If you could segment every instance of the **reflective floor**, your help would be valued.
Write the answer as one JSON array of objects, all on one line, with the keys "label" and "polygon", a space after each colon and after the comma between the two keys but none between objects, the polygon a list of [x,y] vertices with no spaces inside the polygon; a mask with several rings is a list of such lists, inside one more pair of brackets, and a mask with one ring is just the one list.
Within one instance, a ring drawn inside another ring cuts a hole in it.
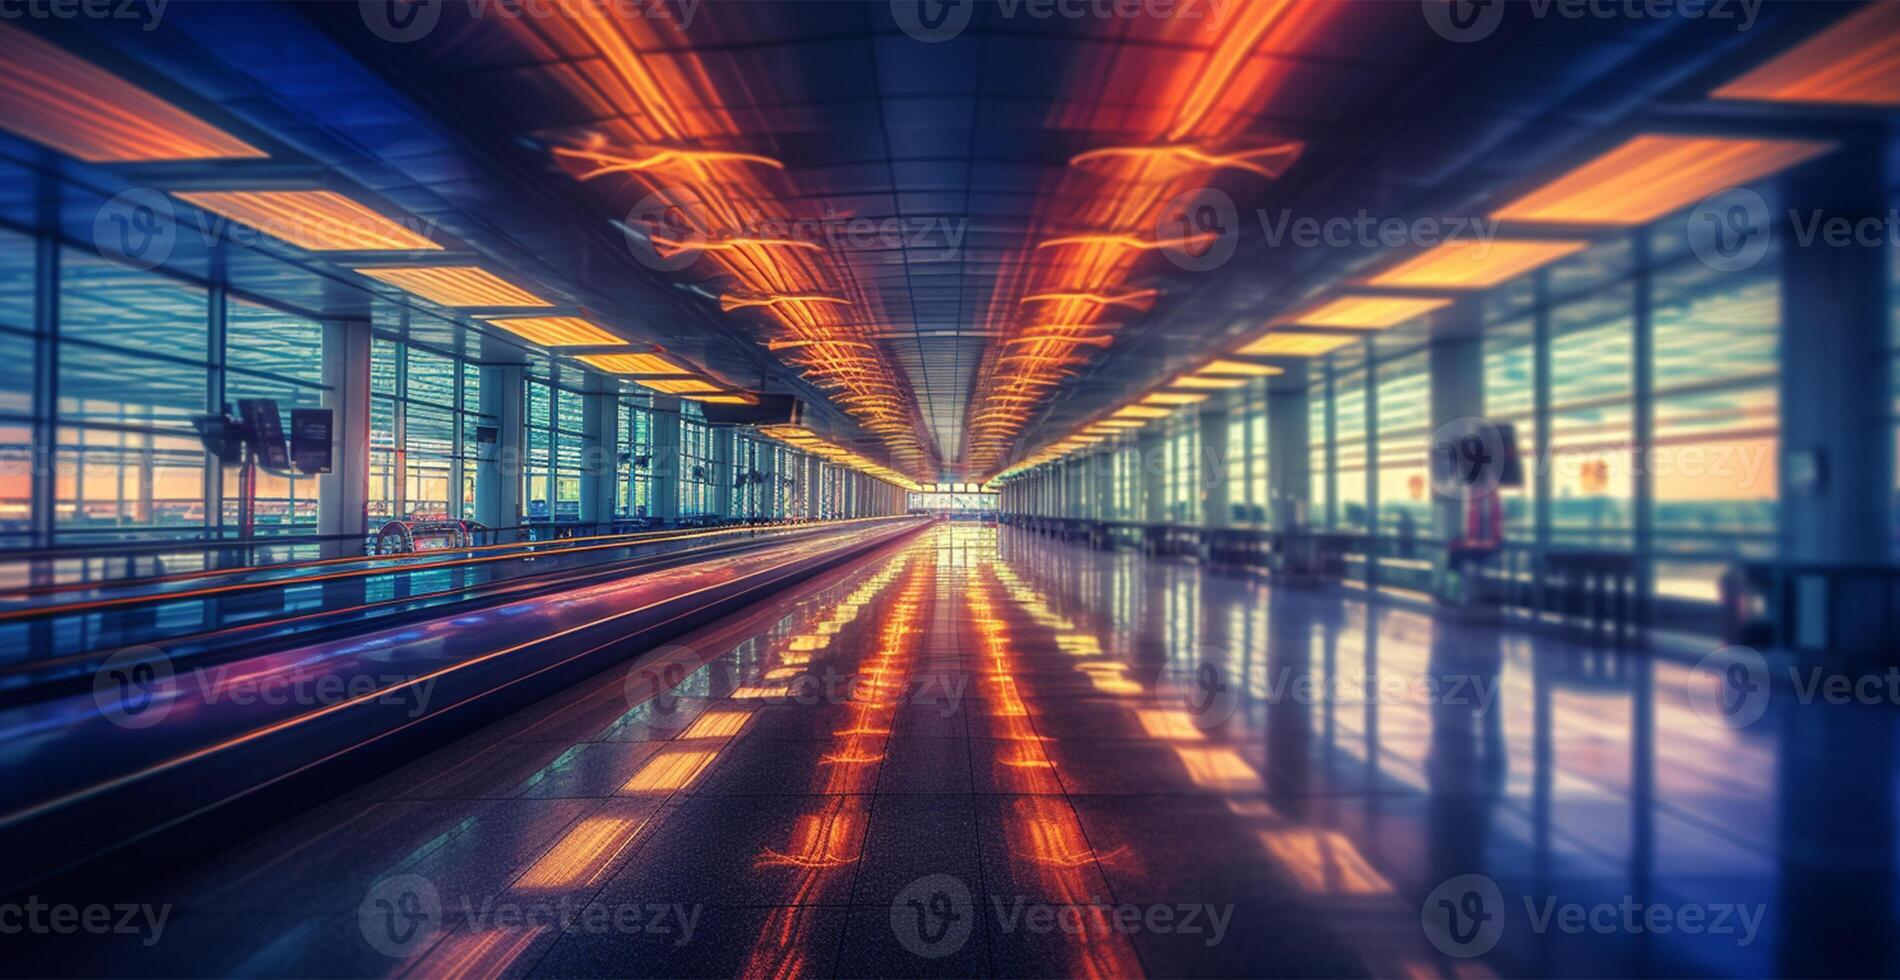
[{"label": "reflective floor", "polygon": [[414,976],[1033,975],[1732,975],[1892,973],[1894,726],[1888,709],[1770,699],[1763,717],[1744,726],[1699,702],[1688,663],[1595,651],[1543,635],[1448,623],[1345,593],[1284,591],[1244,578],[972,526],[938,526],[907,544],[611,672],[255,838],[142,896],[165,925],[101,941],[56,941],[14,970],[71,974]]}]

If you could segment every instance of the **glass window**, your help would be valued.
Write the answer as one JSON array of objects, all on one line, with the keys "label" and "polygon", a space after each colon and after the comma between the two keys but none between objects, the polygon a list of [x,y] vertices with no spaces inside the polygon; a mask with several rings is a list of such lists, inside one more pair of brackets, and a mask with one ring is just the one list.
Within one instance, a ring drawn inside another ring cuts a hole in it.
[{"label": "glass window", "polygon": [[1424,558],[1419,540],[1432,537],[1432,498],[1426,466],[1431,426],[1429,358],[1425,350],[1378,363],[1377,398],[1379,532],[1389,543],[1380,552],[1406,562]]},{"label": "glass window", "polygon": [[1508,537],[1524,538],[1534,531],[1536,488],[1535,468],[1538,450],[1535,410],[1535,351],[1533,322],[1529,319],[1517,319],[1488,328],[1483,339],[1484,379],[1484,415],[1495,424],[1511,426],[1523,465],[1523,485],[1499,488],[1500,500]]},{"label": "glass window", "polygon": [[[327,389],[322,383],[323,328],[319,322],[239,299],[230,299],[226,308],[225,397],[233,405],[242,398],[275,399],[286,428],[293,408],[322,408]],[[285,533],[310,534],[317,530],[320,478],[315,475],[284,476],[260,472],[256,492],[255,524],[257,534]],[[240,478],[236,469],[224,470],[223,519],[226,526],[236,526],[240,519]]]},{"label": "glass window", "polygon": [[1555,307],[1551,312],[1551,424],[1550,449],[1552,542],[1557,545],[1615,548],[1631,548],[1632,542],[1633,291],[1623,284],[1590,297]]},{"label": "glass window", "polygon": [[191,417],[206,413],[209,391],[209,305],[206,291],[153,273],[127,269],[72,249],[61,254],[58,474],[53,517],[67,531],[205,526],[205,455],[192,433]]},{"label": "glass window", "polygon": [[1652,523],[1656,553],[1655,586],[1659,595],[1715,601],[1717,579],[1728,562],[1738,557],[1771,557],[1777,540],[1780,298],[1778,278],[1755,270],[1779,268],[1772,254],[1746,274],[1717,272],[1695,261],[1655,275],[1653,318],[1654,449],[1651,455]]}]

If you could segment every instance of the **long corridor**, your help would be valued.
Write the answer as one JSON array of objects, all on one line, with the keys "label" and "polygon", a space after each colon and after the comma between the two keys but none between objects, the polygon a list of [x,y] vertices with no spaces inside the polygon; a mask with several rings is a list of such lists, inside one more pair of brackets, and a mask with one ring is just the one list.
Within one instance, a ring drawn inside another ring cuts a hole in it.
[{"label": "long corridor", "polygon": [[[1885,713],[1771,714],[1744,732],[1716,725],[1692,703],[1688,669],[1655,657],[1596,653],[1509,631],[1451,625],[1342,592],[1293,592],[1186,564],[1095,552],[991,527],[943,522],[858,564],[578,686],[254,839],[140,897],[174,909],[161,944],[45,945],[45,963],[60,973],[209,975],[942,976],[1724,974],[1887,969],[1892,866],[1846,858],[1890,846],[1892,787],[1842,789],[1839,769],[1807,753],[1847,752],[1883,773],[1894,734]],[[1834,937],[1832,946],[1781,942],[1790,931]],[[1637,928],[1593,925],[1633,913]],[[1442,901],[1474,918],[1436,916]]]}]

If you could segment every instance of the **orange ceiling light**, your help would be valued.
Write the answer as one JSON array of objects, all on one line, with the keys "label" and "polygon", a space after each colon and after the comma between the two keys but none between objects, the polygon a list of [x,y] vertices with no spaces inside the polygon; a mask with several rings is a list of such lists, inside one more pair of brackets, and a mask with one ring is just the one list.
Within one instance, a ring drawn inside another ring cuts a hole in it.
[{"label": "orange ceiling light", "polygon": [[601,346],[622,344],[626,341],[584,318],[562,316],[558,317],[539,317],[487,319],[483,322],[497,327],[532,343],[547,347],[576,346]]},{"label": "orange ceiling light", "polygon": [[1074,335],[1065,334],[1032,334],[1009,339],[1002,342],[1006,346],[1015,346],[1045,343],[1061,343],[1105,348],[1113,343],[1114,335],[1104,334]]},{"label": "orange ceiling light", "polygon": [[1493,213],[1499,220],[1627,227],[1644,224],[1690,206],[1710,194],[1766,177],[1830,151],[1836,144],[1820,141],[1642,134],[1631,139]]},{"label": "orange ceiling light", "polygon": [[1173,413],[1171,409],[1142,405],[1127,405],[1117,410],[1110,415],[1110,419],[1139,419],[1143,420],[1165,418]]},{"label": "orange ceiling light", "polygon": [[740,309],[785,306],[805,306],[825,304],[836,305],[848,305],[849,301],[838,297],[819,294],[793,294],[749,296],[726,294],[720,297],[720,305],[722,312],[729,312]]},{"label": "orange ceiling light", "polygon": [[1289,321],[1303,325],[1356,329],[1385,329],[1448,306],[1453,301],[1442,298],[1360,296],[1342,296],[1293,317]]},{"label": "orange ceiling light", "polygon": [[375,267],[354,269],[357,273],[393,286],[444,306],[456,308],[483,307],[547,307],[551,303],[479,267],[473,266],[426,266],[422,267]]},{"label": "orange ceiling light", "polygon": [[682,379],[636,379],[636,383],[642,386],[661,393],[676,395],[724,393],[720,386],[706,380],[694,378]]},{"label": "orange ceiling light", "polygon": [[843,348],[875,350],[875,345],[865,341],[824,338],[772,338],[765,343],[769,352],[815,346],[831,346]]},{"label": "orange ceiling light", "polygon": [[[1155,249],[1202,242],[1201,228],[1170,213],[1225,169],[1264,179],[1280,175],[1300,157],[1300,144],[1261,138],[1255,127],[1290,77],[1283,55],[1308,49],[1342,6],[1279,0],[1250,0],[1222,18],[1221,31],[1195,36],[1160,29],[1152,40],[1167,40],[1132,56],[1136,61],[1115,66],[1142,81],[1149,98],[1110,111],[1101,92],[1079,88],[1064,93],[1047,125],[1101,139],[1072,158],[1070,168],[1038,200],[1031,227],[1088,230],[1040,241],[1032,239],[1005,254],[989,306],[977,316],[984,333],[1002,338],[985,349],[968,413],[973,415],[1001,399],[1028,393],[1046,394],[1107,343],[1055,336],[1026,322],[1027,318],[1081,326],[1073,332],[1084,338],[1111,332],[1106,325],[1090,329],[1116,306],[1146,312],[1161,295],[1158,289],[1136,287],[1136,277]],[[1006,422],[971,428],[957,462],[975,472],[1017,472],[1026,460],[1018,452],[1023,425]]]},{"label": "orange ceiling light", "polygon": [[660,355],[649,353],[611,353],[583,355],[579,360],[604,372],[622,375],[689,375],[694,373],[689,369],[675,363]]},{"label": "orange ceiling light", "polygon": [[709,404],[748,405],[758,404],[758,397],[745,393],[720,393],[718,394],[687,394],[680,396],[686,400]]},{"label": "orange ceiling light", "polygon": [[32,141],[89,163],[120,163],[157,161],[266,158],[269,154],[22,29],[0,23],[0,126]]},{"label": "orange ceiling light", "polygon": [[819,244],[798,239],[752,236],[742,236],[713,240],[690,239],[680,240],[656,234],[649,239],[656,246],[655,253],[665,258],[688,252],[710,252],[733,251],[750,248],[797,248],[817,251],[823,249]]},{"label": "orange ceiling light", "polygon": [[773,113],[760,114],[748,89],[744,55],[685,43],[653,19],[593,17],[563,6],[548,17],[511,19],[506,27],[522,45],[551,54],[541,79],[564,90],[579,122],[547,132],[553,161],[575,180],[594,187],[609,213],[646,217],[652,227],[622,229],[641,236],[658,257],[689,260],[693,282],[720,281],[712,290],[723,312],[749,311],[749,325],[765,327],[759,339],[776,353],[812,349],[811,358],[782,357],[816,387],[834,395],[886,391],[895,402],[837,404],[866,431],[878,435],[893,459],[924,464],[924,431],[903,369],[871,336],[889,326],[850,312],[883,308],[877,277],[862,280],[850,254],[787,230],[830,221],[809,188],[790,180],[784,162],[751,150],[772,137]]},{"label": "orange ceiling light", "polygon": [[1183,406],[1196,404],[1206,401],[1210,395],[1203,393],[1177,392],[1164,392],[1151,393],[1142,399],[1140,404],[1155,406]]},{"label": "orange ceiling light", "polygon": [[555,156],[580,161],[594,168],[578,174],[577,179],[584,181],[611,174],[622,174],[674,168],[697,170],[720,165],[735,165],[758,166],[779,170],[784,170],[784,164],[776,159],[752,153],[674,148],[650,148],[642,155],[634,156],[570,147],[557,147],[552,150]]},{"label": "orange ceiling light", "polygon": [[1198,147],[1183,144],[1110,147],[1087,151],[1070,158],[1070,165],[1083,168],[1132,166],[1149,168],[1171,176],[1189,173],[1233,169],[1245,170],[1267,178],[1279,178],[1303,153],[1304,143],[1288,141],[1250,149],[1225,153],[1209,152]]},{"label": "orange ceiling light", "polygon": [[237,192],[182,192],[175,195],[181,200],[309,251],[398,251],[441,250],[440,245],[393,220],[341,194],[328,191],[241,191]]},{"label": "orange ceiling light", "polygon": [[1222,376],[1265,377],[1284,374],[1284,368],[1241,361],[1219,359],[1202,366],[1194,375],[1201,376]]},{"label": "orange ceiling light", "polygon": [[1206,244],[1219,236],[1214,232],[1205,232],[1173,239],[1146,239],[1132,233],[1096,233],[1061,236],[1038,243],[1036,249],[1041,249],[1071,246],[1105,246],[1136,251],[1157,251],[1170,248],[1183,249]]},{"label": "orange ceiling light", "polygon": [[[1457,241],[1444,243],[1409,259],[1367,280],[1373,285],[1404,288],[1487,289],[1586,248],[1589,243],[1581,240],[1497,240],[1488,242]],[[1299,322],[1305,325],[1322,325],[1303,318]]]},{"label": "orange ceiling light", "polygon": [[1869,4],[1820,33],[1711,93],[1716,99],[1882,107],[1900,107],[1900,5],[1884,2]]},{"label": "orange ceiling light", "polygon": [[1317,357],[1355,342],[1360,338],[1350,335],[1277,330],[1240,348],[1237,353],[1248,356]]},{"label": "orange ceiling light", "polygon": [[1242,387],[1249,383],[1249,379],[1241,377],[1217,376],[1192,374],[1179,377],[1170,383],[1170,387],[1207,390],[1224,390]]},{"label": "orange ceiling light", "polygon": [[1100,306],[1122,306],[1138,309],[1145,309],[1148,302],[1158,296],[1158,290],[1150,288],[1117,293],[1108,293],[1072,290],[1043,292],[1026,296],[1020,301],[1024,304],[1047,302],[1072,302]]}]

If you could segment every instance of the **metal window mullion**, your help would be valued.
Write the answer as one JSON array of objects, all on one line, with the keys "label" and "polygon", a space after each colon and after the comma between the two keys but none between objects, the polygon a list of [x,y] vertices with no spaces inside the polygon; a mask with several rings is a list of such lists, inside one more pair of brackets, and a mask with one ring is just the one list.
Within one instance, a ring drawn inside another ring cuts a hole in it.
[{"label": "metal window mullion", "polygon": [[33,547],[48,548],[54,544],[57,488],[59,344],[59,307],[60,253],[57,240],[50,235],[36,238],[34,365],[34,376],[37,382],[34,389],[30,507]]},{"label": "metal window mullion", "polygon": [[1650,451],[1654,437],[1653,360],[1653,281],[1650,265],[1650,241],[1647,227],[1632,232],[1633,287],[1632,306],[1632,376],[1633,392],[1632,447],[1634,458],[1633,486],[1632,543],[1636,561],[1636,605],[1639,623],[1647,622],[1647,614],[1653,582],[1652,525],[1653,480],[1650,474]]},{"label": "metal window mullion", "polygon": [[395,397],[391,400],[392,414],[392,444],[391,469],[393,485],[392,515],[405,519],[410,516],[407,481],[408,469],[406,427],[406,411],[409,393],[408,382],[408,345],[400,342],[395,345],[396,355],[394,385]]},{"label": "metal window mullion", "polygon": [[1368,339],[1364,375],[1363,443],[1366,463],[1365,478],[1367,554],[1366,559],[1366,587],[1370,591],[1377,587],[1380,543],[1379,496],[1379,410],[1378,406],[1379,366],[1372,355],[1371,343]]},{"label": "metal window mullion", "polygon": [[[226,400],[226,377],[228,330],[227,292],[225,285],[213,283],[207,290],[207,349],[209,362],[206,374],[206,412],[213,415],[223,412]],[[207,452],[203,484],[204,524],[221,538],[224,532],[223,495],[224,469],[222,463]]]}]

